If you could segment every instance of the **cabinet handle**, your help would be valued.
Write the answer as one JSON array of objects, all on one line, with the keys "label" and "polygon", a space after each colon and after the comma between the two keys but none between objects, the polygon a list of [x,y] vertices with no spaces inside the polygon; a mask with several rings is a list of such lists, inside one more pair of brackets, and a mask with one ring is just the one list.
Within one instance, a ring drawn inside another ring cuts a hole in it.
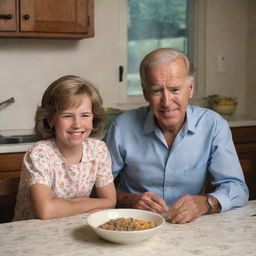
[{"label": "cabinet handle", "polygon": [[29,20],[30,19],[30,15],[26,14],[27,15],[23,15],[23,17],[25,20]]},{"label": "cabinet handle", "polygon": [[123,73],[124,69],[123,66],[119,66],[119,81],[122,82],[123,80]]},{"label": "cabinet handle", "polygon": [[11,14],[0,14],[0,19],[3,19],[8,20],[12,19],[13,15]]}]

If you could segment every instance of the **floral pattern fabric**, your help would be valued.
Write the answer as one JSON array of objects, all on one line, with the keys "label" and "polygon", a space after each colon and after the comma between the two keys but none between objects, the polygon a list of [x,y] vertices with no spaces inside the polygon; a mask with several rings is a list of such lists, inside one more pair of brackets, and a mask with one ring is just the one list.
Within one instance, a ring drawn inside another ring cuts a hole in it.
[{"label": "floral pattern fabric", "polygon": [[50,187],[54,198],[63,198],[67,199],[79,197],[89,197],[95,184],[96,187],[103,187],[114,181],[111,170],[111,161],[109,152],[104,142],[93,138],[87,138],[83,144],[83,154],[81,162],[78,164],[71,164],[66,161],[59,150],[54,140],[39,141],[26,153],[24,157],[18,194],[14,220],[21,220],[35,218],[33,212],[29,194],[29,187],[34,184],[43,184]]}]

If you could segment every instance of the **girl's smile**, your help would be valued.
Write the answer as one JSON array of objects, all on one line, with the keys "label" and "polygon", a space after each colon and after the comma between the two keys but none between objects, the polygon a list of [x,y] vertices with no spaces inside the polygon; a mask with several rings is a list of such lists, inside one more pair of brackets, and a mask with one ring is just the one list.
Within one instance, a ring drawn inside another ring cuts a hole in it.
[{"label": "girl's smile", "polygon": [[92,130],[93,126],[93,120],[92,105],[91,100],[88,96],[84,96],[84,97],[81,103],[78,107],[72,107],[61,112],[56,114],[53,119],[48,123],[55,128],[55,132],[56,142],[61,151],[66,151],[71,147],[73,149],[77,147],[81,148],[82,143],[90,134]]}]

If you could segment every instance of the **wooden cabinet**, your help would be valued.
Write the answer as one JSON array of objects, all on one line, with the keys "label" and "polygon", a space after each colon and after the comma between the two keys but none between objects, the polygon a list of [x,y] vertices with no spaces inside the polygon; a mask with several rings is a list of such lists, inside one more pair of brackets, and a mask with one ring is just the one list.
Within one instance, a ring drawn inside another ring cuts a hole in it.
[{"label": "wooden cabinet", "polygon": [[57,38],[80,38],[93,37],[94,34],[93,0],[18,0],[0,0],[0,37],[24,37]]},{"label": "wooden cabinet", "polygon": [[[234,142],[236,149],[245,178],[245,180],[249,190],[249,200],[256,200],[256,126],[251,126],[249,127],[232,127],[231,130]],[[214,190],[214,188],[210,182],[212,178],[209,174],[205,191],[208,193]]]},{"label": "wooden cabinet", "polygon": [[17,26],[16,13],[16,5],[15,0],[0,0],[0,31],[16,31]]},{"label": "wooden cabinet", "polygon": [[24,157],[24,153],[4,153],[0,154],[0,180],[7,178],[18,177],[20,176],[20,172],[23,158]]},{"label": "wooden cabinet", "polygon": [[249,189],[250,195],[249,199],[252,200],[256,200],[256,126],[253,126],[249,127],[237,127],[231,128],[233,138],[239,159],[243,170],[246,182],[247,185]]},{"label": "wooden cabinet", "polygon": [[0,223],[3,223],[11,221],[14,215],[14,210],[16,202],[16,197],[18,189],[20,172],[22,162],[24,153],[8,153],[6,154],[0,154]]}]

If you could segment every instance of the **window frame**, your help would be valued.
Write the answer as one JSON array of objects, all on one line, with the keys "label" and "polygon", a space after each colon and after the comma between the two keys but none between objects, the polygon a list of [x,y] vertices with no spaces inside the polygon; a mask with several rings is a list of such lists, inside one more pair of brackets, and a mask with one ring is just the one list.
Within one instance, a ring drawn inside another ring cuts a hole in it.
[{"label": "window frame", "polygon": [[[193,63],[195,68],[196,73],[196,77],[195,92],[192,100],[192,104],[205,97],[205,55],[206,15],[206,0],[188,0],[188,8],[191,8],[193,10],[192,14],[188,16],[189,29],[188,38],[191,42],[188,47],[189,56]],[[129,109],[139,107],[147,104],[143,96],[144,95],[127,95],[127,68],[128,60],[127,53],[128,28],[127,24],[128,16],[128,0],[119,1],[119,11],[120,39],[119,37],[120,43],[119,66],[123,66],[123,81],[119,83],[118,89],[120,97],[118,102],[115,104],[120,108],[125,109]]]}]

